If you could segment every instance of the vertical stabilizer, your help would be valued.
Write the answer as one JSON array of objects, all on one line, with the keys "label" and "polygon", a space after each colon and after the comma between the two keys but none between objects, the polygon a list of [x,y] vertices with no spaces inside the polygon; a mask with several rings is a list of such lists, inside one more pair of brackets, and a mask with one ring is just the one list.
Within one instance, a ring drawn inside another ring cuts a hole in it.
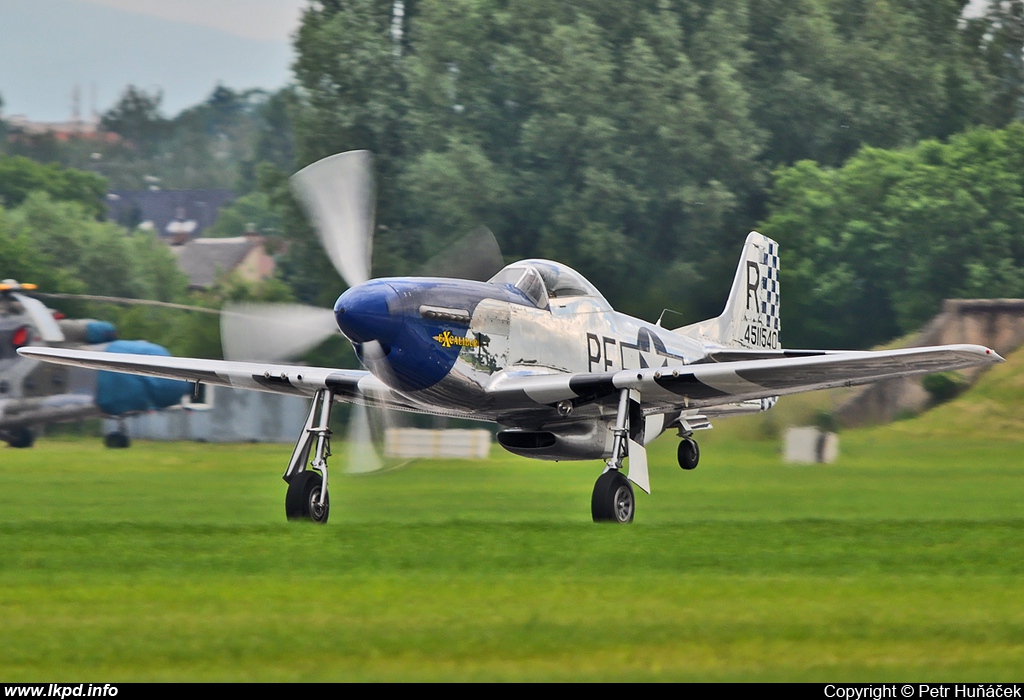
[{"label": "vertical stabilizer", "polygon": [[778,243],[756,232],[751,232],[746,239],[728,299],[723,313],[718,317],[677,329],[673,332],[693,337],[707,344],[753,349],[760,348],[777,349],[781,347],[779,340],[780,326],[779,308],[780,300]]}]

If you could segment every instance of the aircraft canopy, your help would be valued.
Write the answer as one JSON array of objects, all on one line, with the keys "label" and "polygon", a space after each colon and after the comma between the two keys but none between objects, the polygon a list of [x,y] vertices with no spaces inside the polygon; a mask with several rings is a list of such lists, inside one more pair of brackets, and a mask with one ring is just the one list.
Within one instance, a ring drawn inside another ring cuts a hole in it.
[{"label": "aircraft canopy", "polygon": [[558,299],[572,297],[589,297],[597,299],[606,304],[603,295],[581,274],[565,265],[553,261],[541,259],[529,259],[512,263],[504,268],[488,281],[492,283],[512,285],[530,297],[540,307],[547,307],[549,298]]}]

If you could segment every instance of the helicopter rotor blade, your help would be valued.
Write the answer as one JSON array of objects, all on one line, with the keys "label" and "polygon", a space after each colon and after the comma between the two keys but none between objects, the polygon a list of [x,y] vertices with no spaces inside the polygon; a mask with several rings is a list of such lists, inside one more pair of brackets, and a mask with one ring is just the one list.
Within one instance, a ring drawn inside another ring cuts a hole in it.
[{"label": "helicopter rotor blade", "polygon": [[41,298],[51,299],[81,301],[88,301],[126,305],[148,306],[218,315],[222,312],[218,309],[153,300],[111,296],[80,294],[32,292],[33,296]]}]

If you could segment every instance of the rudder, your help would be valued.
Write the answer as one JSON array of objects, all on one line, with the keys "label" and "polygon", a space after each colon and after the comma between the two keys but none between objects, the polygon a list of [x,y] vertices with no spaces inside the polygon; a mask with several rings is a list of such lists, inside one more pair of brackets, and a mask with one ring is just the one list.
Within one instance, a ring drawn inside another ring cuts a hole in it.
[{"label": "rudder", "polygon": [[778,243],[757,232],[750,232],[746,239],[727,302],[722,314],[716,318],[676,329],[675,332],[696,338],[706,343],[738,348],[754,349],[759,348],[778,349],[781,326],[779,312],[780,300]]}]

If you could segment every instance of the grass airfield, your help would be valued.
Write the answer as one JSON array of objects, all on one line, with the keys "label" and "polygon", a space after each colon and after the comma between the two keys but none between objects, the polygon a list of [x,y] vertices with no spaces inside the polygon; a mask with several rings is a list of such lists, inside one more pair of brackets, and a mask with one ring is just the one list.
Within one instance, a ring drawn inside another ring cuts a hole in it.
[{"label": "grass airfield", "polygon": [[778,440],[764,439],[764,424],[737,419],[701,436],[702,465],[688,474],[674,466],[675,439],[663,437],[650,448],[653,495],[638,494],[637,521],[626,527],[590,523],[589,497],[600,463],[533,463],[496,449],[488,462],[420,462],[384,475],[333,477],[331,522],[325,527],[284,521],[282,471],[290,449],[286,446],[136,443],[129,451],[106,450],[94,439],[45,439],[32,450],[0,449],[0,681],[672,680],[677,681],[1020,681],[1024,658],[1024,386],[1021,357],[995,369],[970,393],[953,403],[888,427],[843,432],[840,461],[830,466],[783,466]]}]

